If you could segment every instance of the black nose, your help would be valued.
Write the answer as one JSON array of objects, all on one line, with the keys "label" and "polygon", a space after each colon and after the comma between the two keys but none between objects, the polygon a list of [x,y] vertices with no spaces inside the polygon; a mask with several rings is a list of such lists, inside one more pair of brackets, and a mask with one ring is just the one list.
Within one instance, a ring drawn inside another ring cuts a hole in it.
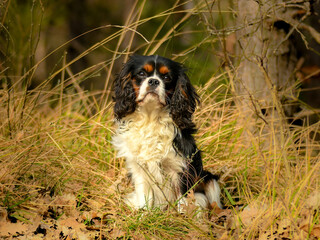
[{"label": "black nose", "polygon": [[148,82],[149,86],[157,87],[160,83],[158,79],[149,79]]}]

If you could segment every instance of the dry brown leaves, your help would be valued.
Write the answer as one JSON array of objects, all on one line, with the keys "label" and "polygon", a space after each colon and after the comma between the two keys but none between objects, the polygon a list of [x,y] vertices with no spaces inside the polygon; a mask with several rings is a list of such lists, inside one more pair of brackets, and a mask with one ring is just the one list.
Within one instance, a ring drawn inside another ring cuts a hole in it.
[{"label": "dry brown leaves", "polygon": [[25,212],[29,212],[29,218],[24,221],[21,221],[8,217],[6,211],[2,211],[0,222],[0,237],[9,239],[13,238],[24,239],[93,239],[97,234],[97,232],[93,232],[87,229],[86,220],[81,216],[81,212],[76,209],[77,204],[76,197],[70,194],[65,195],[56,197],[53,201],[49,198],[44,198],[39,201],[37,210],[32,212],[29,210]]},{"label": "dry brown leaves", "polygon": [[[208,233],[215,238],[220,240],[237,239],[257,239],[261,240],[280,239],[320,239],[320,225],[318,220],[320,213],[320,192],[314,192],[304,203],[300,210],[298,215],[288,216],[280,214],[283,209],[280,203],[275,203],[271,206],[265,203],[257,202],[253,202],[240,211],[238,208],[230,209],[220,209],[215,203],[211,205],[209,211],[202,212],[194,205],[194,197],[191,193],[187,200],[187,204],[183,207],[185,215],[193,219],[199,229],[192,229],[184,236],[188,239],[206,239]],[[127,234],[126,230],[122,229],[120,225],[112,224],[117,222],[117,210],[115,206],[108,212],[100,213],[99,209],[102,205],[97,201],[92,200],[87,203],[93,206],[94,210],[80,211],[76,208],[77,204],[77,200],[75,196],[70,194],[57,197],[53,200],[48,198],[40,201],[36,212],[30,215],[27,222],[10,220],[5,210],[0,211],[0,237],[4,238],[35,239],[109,239],[126,238]],[[143,235],[138,239],[144,239]]]},{"label": "dry brown leaves", "polygon": [[319,222],[315,223],[312,222],[313,217],[317,214],[319,219],[320,211],[320,191],[317,191],[310,195],[310,196],[306,201],[305,207],[302,209],[301,213],[301,217],[298,221],[298,225],[301,230],[302,230],[310,236],[315,238],[320,239],[320,224]]},{"label": "dry brown leaves", "polygon": [[240,211],[236,209],[234,211],[228,210],[220,210],[210,219],[215,223],[225,228],[223,233],[220,233],[220,240],[226,240],[231,238],[240,239],[257,239],[261,240],[280,239],[320,239],[320,226],[319,222],[320,208],[320,192],[314,192],[305,202],[305,203],[298,215],[299,216],[284,216],[280,214],[283,207],[280,203],[276,203],[272,206],[265,203],[255,202],[252,203]]}]

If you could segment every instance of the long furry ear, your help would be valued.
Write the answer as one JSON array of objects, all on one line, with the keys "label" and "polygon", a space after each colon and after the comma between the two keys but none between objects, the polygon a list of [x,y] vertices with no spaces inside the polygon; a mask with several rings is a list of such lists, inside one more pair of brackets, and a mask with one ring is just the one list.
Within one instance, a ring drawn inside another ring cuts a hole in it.
[{"label": "long furry ear", "polygon": [[123,67],[120,73],[116,78],[114,84],[114,92],[115,94],[113,99],[115,103],[114,108],[114,112],[115,118],[119,120],[129,114],[134,112],[136,107],[136,97],[132,83],[131,78],[131,74],[130,70],[131,66],[130,61],[123,66]]},{"label": "long furry ear", "polygon": [[192,115],[194,112],[196,107],[199,102],[199,98],[187,75],[183,72],[181,72],[176,85],[175,90],[171,99],[170,108],[170,112],[173,119],[176,125],[181,129],[188,129],[193,130],[195,127],[195,125],[192,121]]}]

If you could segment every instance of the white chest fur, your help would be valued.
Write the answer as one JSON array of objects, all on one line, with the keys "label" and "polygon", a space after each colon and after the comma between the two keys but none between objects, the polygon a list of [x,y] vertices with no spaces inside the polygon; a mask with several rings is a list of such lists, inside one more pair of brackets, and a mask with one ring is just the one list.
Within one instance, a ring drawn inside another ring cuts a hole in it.
[{"label": "white chest fur", "polygon": [[134,160],[141,164],[151,161],[161,162],[163,158],[170,157],[174,151],[172,144],[175,132],[175,128],[170,117],[164,113],[160,114],[163,116],[149,116],[140,112],[136,112],[129,116],[122,122],[118,123],[119,125],[116,134],[113,138],[113,143],[117,149],[119,157],[131,158],[135,158]]},{"label": "white chest fur", "polygon": [[185,163],[183,159],[174,149],[172,144],[177,130],[167,110],[163,108],[156,107],[150,110],[138,108],[135,112],[118,122],[118,128],[112,142],[118,152],[118,157],[125,157],[128,170],[131,174],[135,187],[135,191],[128,200],[131,204],[138,208],[154,205],[158,206],[166,203],[166,201],[175,201],[179,195],[179,175],[183,170]]}]

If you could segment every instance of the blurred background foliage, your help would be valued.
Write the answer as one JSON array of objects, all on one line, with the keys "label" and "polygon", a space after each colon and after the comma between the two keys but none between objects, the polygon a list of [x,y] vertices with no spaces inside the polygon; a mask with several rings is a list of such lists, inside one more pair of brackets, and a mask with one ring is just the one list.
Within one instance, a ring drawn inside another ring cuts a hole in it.
[{"label": "blurred background foliage", "polygon": [[[224,29],[234,21],[234,16],[232,10],[232,1],[219,1],[215,2],[197,1],[163,1],[159,0],[139,1],[126,0],[122,1],[112,1],[90,0],[79,1],[73,0],[54,1],[44,0],[6,0],[1,3],[0,18],[1,22],[0,55],[1,61],[0,70],[2,78],[0,82],[13,84],[18,82],[23,86],[27,84],[28,88],[33,88],[50,79],[50,83],[45,85],[53,86],[61,81],[61,74],[56,74],[65,70],[64,66],[70,67],[64,76],[80,73],[92,66],[96,69],[81,80],[81,86],[89,90],[109,89],[111,81],[119,70],[126,57],[134,53],[141,54],[157,54],[172,58],[185,64],[189,70],[189,74],[194,84],[202,84],[219,71],[220,67],[226,60],[226,55],[222,52],[223,46]],[[116,33],[116,37],[103,42],[107,38]],[[94,49],[89,49],[96,44],[100,45]],[[130,30],[123,28],[123,26],[131,26]]]},{"label": "blurred background foliage", "polygon": [[[0,82],[2,88],[8,88],[12,85],[23,90],[26,85],[28,89],[48,90],[62,83],[64,87],[76,84],[78,90],[91,90],[91,94],[96,97],[101,96],[106,99],[110,99],[112,81],[128,57],[133,54],[143,54],[147,55],[156,54],[171,58],[184,64],[188,69],[189,76],[194,84],[202,85],[226,71],[226,66],[235,71],[239,63],[235,49],[237,43],[236,32],[240,29],[237,20],[237,1],[231,0],[208,1],[204,0],[172,0],[168,1],[154,0],[129,0],[117,1],[85,0],[81,1],[71,0],[1,0],[0,7]],[[289,36],[297,50],[297,58],[301,60],[297,68],[296,77],[300,82],[296,85],[304,90],[299,92],[300,99],[315,108],[320,107],[319,55],[320,49],[319,45],[309,32],[300,29]],[[312,14],[306,16],[302,20],[319,32],[319,1],[309,1]],[[228,78],[221,75],[212,86],[212,90],[221,84],[228,83]],[[276,6],[278,1],[273,1]]]}]

